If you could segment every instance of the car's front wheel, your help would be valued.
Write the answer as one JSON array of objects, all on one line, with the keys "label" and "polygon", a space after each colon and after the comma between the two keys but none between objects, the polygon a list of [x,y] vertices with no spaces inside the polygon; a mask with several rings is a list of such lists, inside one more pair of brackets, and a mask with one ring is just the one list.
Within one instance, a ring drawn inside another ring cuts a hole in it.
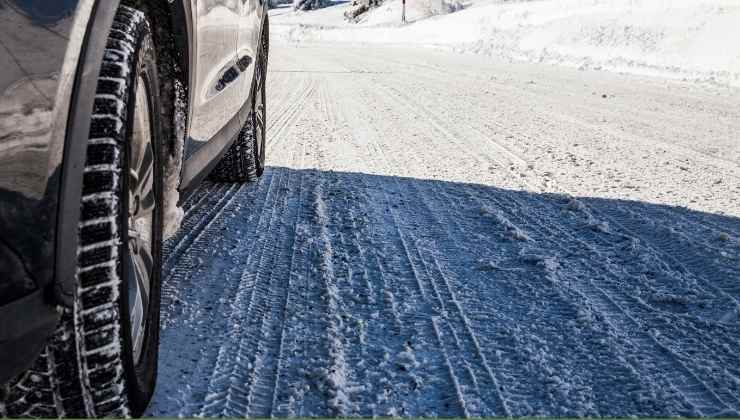
[{"label": "car's front wheel", "polygon": [[137,10],[122,6],[118,11],[108,39],[96,93],[82,186],[81,218],[78,233],[77,286],[73,309],[64,312],[58,329],[34,368],[11,385],[5,408],[9,416],[48,416],[52,407],[60,417],[124,417],[142,415],[154,391],[156,379],[159,332],[160,276],[163,223],[162,164],[161,160],[162,129],[159,119],[160,99],[155,50],[150,28],[145,15]]}]

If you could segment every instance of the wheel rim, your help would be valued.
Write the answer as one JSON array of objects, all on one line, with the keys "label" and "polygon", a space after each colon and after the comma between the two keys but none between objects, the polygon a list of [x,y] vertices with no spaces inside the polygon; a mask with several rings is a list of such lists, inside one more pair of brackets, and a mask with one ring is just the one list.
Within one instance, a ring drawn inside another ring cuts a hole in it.
[{"label": "wheel rim", "polygon": [[126,263],[128,267],[128,297],[131,331],[131,339],[135,365],[141,358],[149,312],[149,299],[153,277],[153,234],[156,200],[154,185],[154,150],[152,145],[150,113],[147,87],[144,79],[140,76],[137,84],[132,132],[129,155],[128,192],[128,250]]}]

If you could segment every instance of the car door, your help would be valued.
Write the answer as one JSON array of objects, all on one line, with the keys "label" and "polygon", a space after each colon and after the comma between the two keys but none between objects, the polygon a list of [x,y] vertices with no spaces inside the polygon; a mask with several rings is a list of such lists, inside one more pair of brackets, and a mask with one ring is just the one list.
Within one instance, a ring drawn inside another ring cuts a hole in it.
[{"label": "car door", "polygon": [[261,26],[265,0],[239,0],[241,4],[241,17],[239,27],[239,32],[237,50],[237,55],[242,63],[249,63],[249,65],[243,72],[243,76],[240,81],[240,89],[242,90],[244,99],[248,98],[251,92],[254,70],[259,48],[261,35]]},{"label": "car door", "polygon": [[218,135],[237,114],[240,107],[240,97],[242,93],[237,82],[239,78],[234,72],[237,67],[237,41],[239,33],[239,26],[242,10],[241,0],[191,0],[191,6],[195,13],[195,61],[194,90],[191,94],[192,108],[189,133],[186,149],[186,158],[191,158],[211,140],[224,137]]}]

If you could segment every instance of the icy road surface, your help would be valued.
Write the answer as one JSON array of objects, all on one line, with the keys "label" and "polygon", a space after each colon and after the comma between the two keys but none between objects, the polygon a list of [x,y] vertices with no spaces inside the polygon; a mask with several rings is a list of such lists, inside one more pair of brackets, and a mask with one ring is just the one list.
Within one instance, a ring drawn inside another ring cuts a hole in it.
[{"label": "icy road surface", "polygon": [[185,227],[169,245],[165,269],[160,380],[150,413],[161,416],[485,416],[492,415],[609,416],[740,415],[740,94],[737,90],[535,65],[496,64],[478,57],[391,47],[343,47],[316,44],[273,47],[269,85],[269,167],[260,183],[241,186],[206,183],[187,203]]}]

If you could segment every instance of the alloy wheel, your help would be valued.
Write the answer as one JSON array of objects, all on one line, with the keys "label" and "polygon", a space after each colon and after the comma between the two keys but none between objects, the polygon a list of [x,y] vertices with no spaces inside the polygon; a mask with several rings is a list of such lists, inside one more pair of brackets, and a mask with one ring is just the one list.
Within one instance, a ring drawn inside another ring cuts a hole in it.
[{"label": "alloy wheel", "polygon": [[149,300],[154,272],[153,235],[157,202],[154,184],[154,172],[155,158],[152,137],[148,91],[144,78],[139,76],[136,90],[133,126],[129,154],[128,193],[128,251],[126,260],[128,279],[128,296],[131,331],[131,337],[135,365],[140,361],[146,333],[149,308]]}]

